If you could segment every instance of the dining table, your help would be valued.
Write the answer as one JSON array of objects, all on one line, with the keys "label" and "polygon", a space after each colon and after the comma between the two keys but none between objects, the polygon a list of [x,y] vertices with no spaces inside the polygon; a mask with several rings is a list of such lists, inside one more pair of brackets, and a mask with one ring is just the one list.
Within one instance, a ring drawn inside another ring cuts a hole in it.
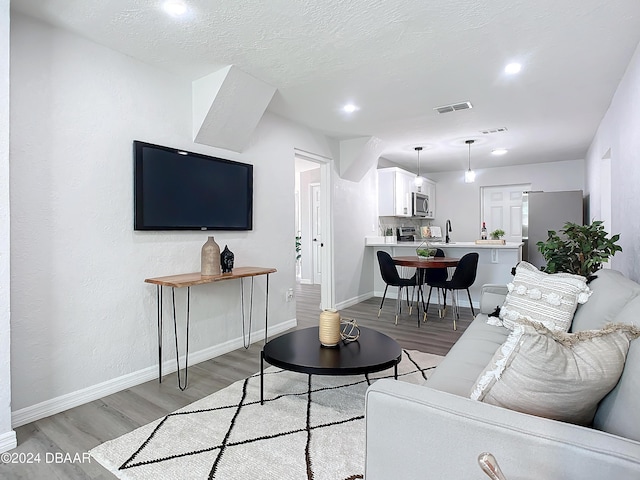
[{"label": "dining table", "polygon": [[[422,293],[423,273],[424,269],[439,268],[443,268],[456,267],[460,259],[453,257],[423,257],[416,255],[412,256],[401,256],[391,257],[395,265],[403,267],[411,267],[416,268],[416,285],[418,292],[418,296],[416,300],[416,307],[418,319],[418,326],[420,326],[420,298],[422,294],[423,307],[423,322],[427,322],[427,310],[424,304],[424,296]],[[443,317],[443,312],[439,310],[439,316]]]}]

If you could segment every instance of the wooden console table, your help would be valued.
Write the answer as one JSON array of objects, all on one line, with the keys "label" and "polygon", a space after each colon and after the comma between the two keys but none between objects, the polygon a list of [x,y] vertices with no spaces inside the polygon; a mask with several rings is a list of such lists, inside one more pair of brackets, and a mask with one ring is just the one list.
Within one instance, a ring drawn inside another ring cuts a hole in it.
[{"label": "wooden console table", "polygon": [[[162,382],[162,337],[163,317],[162,300],[163,294],[162,287],[171,287],[174,330],[176,349],[176,356],[178,383],[179,390],[185,390],[187,386],[190,310],[189,312],[190,294],[190,288],[197,285],[201,285],[236,279],[241,279],[241,300],[244,348],[248,348],[250,344],[254,278],[261,275],[266,275],[265,331],[265,345],[267,341],[269,281],[269,275],[276,272],[276,268],[248,267],[238,267],[233,269],[231,273],[212,276],[202,276],[199,272],[144,279],[146,283],[155,284],[157,288],[158,343],[159,365],[158,382]],[[184,376],[184,386],[181,381],[177,331],[177,326],[175,302],[175,288],[183,288],[187,287],[186,335]],[[251,277],[251,287],[248,335],[248,340],[245,340],[244,278]]]}]

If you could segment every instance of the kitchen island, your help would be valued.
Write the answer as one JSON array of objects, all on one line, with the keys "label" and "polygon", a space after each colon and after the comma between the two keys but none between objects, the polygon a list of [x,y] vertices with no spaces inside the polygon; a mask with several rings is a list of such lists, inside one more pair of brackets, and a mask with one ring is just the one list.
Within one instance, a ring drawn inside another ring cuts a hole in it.
[{"label": "kitchen island", "polygon": [[[470,289],[471,297],[475,308],[479,308],[480,290],[482,285],[491,283],[504,285],[512,280],[511,270],[522,258],[522,242],[508,242],[504,245],[486,244],[477,244],[473,242],[452,242],[447,244],[443,242],[429,242],[430,247],[442,249],[447,257],[460,258],[468,252],[478,252],[479,256],[478,268],[475,283]],[[373,249],[374,273],[374,296],[382,297],[386,283],[382,279],[377,261],[377,250],[387,251],[391,256],[403,256],[416,255],[416,247],[423,246],[423,241],[408,242],[386,243],[379,237],[369,238],[365,238],[365,247]],[[415,269],[400,266],[398,269],[402,277],[411,277]],[[459,295],[459,306],[470,306],[466,295]],[[387,297],[396,298],[396,289],[389,289]],[[431,302],[436,304],[437,298],[434,291]],[[454,269],[449,270],[452,275]]]}]

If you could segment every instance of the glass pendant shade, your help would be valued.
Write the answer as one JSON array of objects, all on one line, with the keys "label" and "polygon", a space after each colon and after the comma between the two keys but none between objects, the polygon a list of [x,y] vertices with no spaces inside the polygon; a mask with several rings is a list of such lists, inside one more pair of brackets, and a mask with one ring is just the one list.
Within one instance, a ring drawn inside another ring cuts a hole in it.
[{"label": "glass pendant shade", "polygon": [[471,183],[475,182],[475,172],[471,170],[467,170],[466,172],[465,170],[465,175],[464,180],[465,178],[465,183]]}]

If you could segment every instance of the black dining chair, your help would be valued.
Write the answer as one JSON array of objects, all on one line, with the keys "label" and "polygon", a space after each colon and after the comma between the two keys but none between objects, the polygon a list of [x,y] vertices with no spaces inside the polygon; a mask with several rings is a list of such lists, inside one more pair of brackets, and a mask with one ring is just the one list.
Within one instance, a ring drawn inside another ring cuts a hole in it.
[{"label": "black dining chair", "polygon": [[[466,289],[471,307],[472,314],[475,318],[475,312],[471,298],[469,288],[475,281],[479,256],[478,252],[472,252],[466,254],[460,259],[450,280],[446,280],[439,282],[434,282],[430,287],[442,288],[444,291],[444,305],[446,310],[446,294],[449,289],[452,293],[453,317],[453,322],[454,330],[456,330],[456,318],[459,318],[459,310],[454,295],[454,291]],[[427,301],[427,309],[429,304]]]},{"label": "black dining chair", "polygon": [[406,297],[408,307],[409,305],[409,298],[408,287],[415,287],[416,283],[416,275],[410,278],[404,278],[400,277],[396,266],[392,258],[389,253],[382,251],[378,251],[377,256],[380,268],[381,276],[386,285],[378,314],[379,318],[382,310],[388,287],[393,286],[398,287],[397,305],[396,308],[395,322],[396,326],[398,322],[398,317],[401,312],[401,308],[402,288],[406,289]]}]

